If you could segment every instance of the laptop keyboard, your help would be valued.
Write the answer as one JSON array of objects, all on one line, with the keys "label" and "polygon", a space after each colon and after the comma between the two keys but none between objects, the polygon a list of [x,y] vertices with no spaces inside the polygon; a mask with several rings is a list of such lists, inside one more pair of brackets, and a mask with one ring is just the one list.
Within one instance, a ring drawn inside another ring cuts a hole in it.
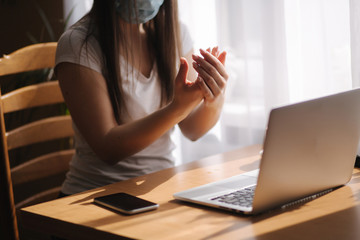
[{"label": "laptop keyboard", "polygon": [[251,207],[252,205],[256,185],[252,185],[254,186],[247,187],[243,189],[230,193],[216,197],[211,199],[212,200],[229,204],[246,207]]}]

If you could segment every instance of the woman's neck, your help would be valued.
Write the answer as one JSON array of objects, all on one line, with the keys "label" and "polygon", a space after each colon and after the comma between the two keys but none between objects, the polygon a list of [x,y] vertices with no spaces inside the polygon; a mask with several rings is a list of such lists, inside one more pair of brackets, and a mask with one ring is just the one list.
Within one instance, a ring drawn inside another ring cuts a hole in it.
[{"label": "woman's neck", "polygon": [[121,19],[119,19],[120,26],[123,28],[124,37],[126,38],[126,44],[120,44],[120,48],[122,53],[127,52],[126,56],[128,56],[127,61],[135,68],[145,76],[148,77],[151,72],[154,60],[150,52],[148,44],[147,39],[146,33],[143,27],[143,24],[132,24],[128,23]]}]

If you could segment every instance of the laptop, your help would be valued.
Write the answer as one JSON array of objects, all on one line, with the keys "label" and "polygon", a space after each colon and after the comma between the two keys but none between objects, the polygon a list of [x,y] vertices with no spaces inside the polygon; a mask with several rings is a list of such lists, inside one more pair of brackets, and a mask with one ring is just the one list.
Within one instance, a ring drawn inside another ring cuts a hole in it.
[{"label": "laptop", "polygon": [[245,214],[256,214],[279,207],[284,207],[315,198],[343,185],[350,181],[359,143],[360,133],[360,89],[354,89],[348,91],[277,108],[271,110],[268,122],[259,169],[231,177],[223,180],[175,193],[174,198],[180,200]]}]

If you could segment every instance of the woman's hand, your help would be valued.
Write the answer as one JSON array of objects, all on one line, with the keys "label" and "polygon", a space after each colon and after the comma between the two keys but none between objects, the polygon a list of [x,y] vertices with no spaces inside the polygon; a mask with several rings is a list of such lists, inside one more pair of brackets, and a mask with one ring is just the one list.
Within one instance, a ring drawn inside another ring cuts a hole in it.
[{"label": "woman's hand", "polygon": [[225,67],[226,52],[219,53],[218,48],[216,47],[205,51],[200,49],[201,56],[192,54],[192,58],[195,62],[193,64],[194,70],[198,73],[198,77],[193,85],[197,86],[200,90],[201,97],[204,101],[196,107],[184,120],[179,123],[179,126],[183,134],[189,139],[194,141],[198,139],[214,126],[219,118],[224,101],[224,94],[228,77]]},{"label": "woman's hand", "polygon": [[196,55],[192,55],[193,61],[194,59],[193,66],[198,74],[198,79],[197,77],[196,83],[200,88],[203,94],[205,104],[216,104],[217,102],[222,103],[224,98],[224,93],[226,85],[228,79],[228,75],[225,69],[226,52],[224,51],[220,53],[217,47],[211,49],[207,49],[207,51],[200,49],[201,56]]},{"label": "woman's hand", "polygon": [[174,96],[173,100],[171,104],[180,110],[180,114],[185,118],[201,101],[203,97],[202,92],[198,85],[191,82],[187,80],[187,76],[189,68],[188,64],[185,58],[180,58],[180,66],[178,74],[175,80],[174,91]]}]

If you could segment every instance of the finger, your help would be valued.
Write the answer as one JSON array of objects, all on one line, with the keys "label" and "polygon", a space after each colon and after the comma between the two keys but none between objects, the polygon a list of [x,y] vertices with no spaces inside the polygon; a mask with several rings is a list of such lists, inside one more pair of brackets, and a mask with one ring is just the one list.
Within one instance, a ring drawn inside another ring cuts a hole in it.
[{"label": "finger", "polygon": [[[215,68],[224,79],[226,80],[228,79],[228,75],[226,71],[224,66],[221,61],[214,56],[213,56],[209,53],[201,49],[200,50],[201,55],[202,53],[203,59],[204,59],[208,62],[213,66],[215,67]],[[223,58],[225,58],[226,55],[222,57]]]},{"label": "finger", "polygon": [[214,95],[213,94],[203,79],[199,76],[196,82],[200,88],[201,91],[204,97],[204,98],[209,100],[214,99]]},{"label": "finger", "polygon": [[[200,52],[201,54],[204,58],[207,61],[217,69],[217,70],[220,74],[222,76],[227,80],[228,78],[228,76],[224,66],[221,61],[214,56],[207,52],[202,49],[200,49]],[[227,56],[226,55],[221,58],[225,58]]]},{"label": "finger", "polygon": [[176,83],[186,83],[187,76],[188,72],[188,67],[189,69],[188,63],[186,59],[182,57],[181,59],[180,57],[180,66],[176,79]]},{"label": "finger", "polygon": [[224,51],[218,56],[218,60],[225,66],[225,62],[227,53]]},{"label": "finger", "polygon": [[205,70],[207,74],[208,75],[204,76],[205,80],[209,78],[213,78],[216,82],[218,86],[222,89],[225,87],[225,81],[214,66],[213,66],[208,62],[202,58],[196,55],[194,55],[192,56],[195,62],[193,64],[194,69],[195,69],[198,73],[200,69],[196,70],[196,68],[201,68]]},{"label": "finger", "polygon": [[216,57],[218,58],[220,53],[219,50],[218,46],[217,48],[216,46]]},{"label": "finger", "polygon": [[213,77],[206,72],[203,68],[199,66],[194,62],[193,64],[194,68],[199,74],[199,75],[205,82],[212,93],[215,97],[219,95],[224,88],[225,87],[225,83],[223,82],[221,82],[221,88],[219,85]]},{"label": "finger", "polygon": [[211,54],[216,57],[216,52],[218,47],[217,46],[215,47],[211,50]]}]

